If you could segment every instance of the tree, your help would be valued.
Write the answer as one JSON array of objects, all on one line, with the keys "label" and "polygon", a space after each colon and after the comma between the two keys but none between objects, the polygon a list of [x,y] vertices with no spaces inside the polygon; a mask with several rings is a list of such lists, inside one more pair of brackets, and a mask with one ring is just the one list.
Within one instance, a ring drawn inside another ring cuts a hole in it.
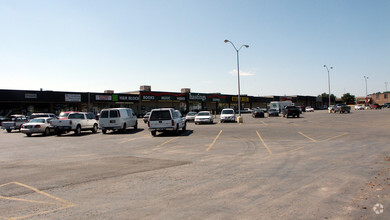
[{"label": "tree", "polygon": [[341,97],[341,98],[344,103],[349,104],[355,104],[355,96],[350,94],[351,93],[347,93],[345,94]]},{"label": "tree", "polygon": [[[317,96],[322,98],[322,102],[324,103],[328,103],[329,101],[329,95],[327,93],[323,93],[320,95]],[[330,95],[331,103],[335,103],[336,98],[337,97],[333,94]]]}]

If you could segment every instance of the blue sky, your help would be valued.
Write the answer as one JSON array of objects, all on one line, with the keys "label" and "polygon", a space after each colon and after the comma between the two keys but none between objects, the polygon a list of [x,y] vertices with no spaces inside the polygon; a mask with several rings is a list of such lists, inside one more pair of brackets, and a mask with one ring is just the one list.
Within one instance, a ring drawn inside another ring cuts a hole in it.
[{"label": "blue sky", "polygon": [[386,81],[390,83],[390,0],[365,1],[353,0],[348,1],[336,0],[209,1],[205,0],[189,1],[184,0],[144,1],[79,1],[62,1],[0,0],[0,89],[39,89],[61,91],[81,91],[101,92],[108,89],[122,92],[138,90],[140,85],[151,85],[154,91],[178,91],[182,88],[191,88],[192,92],[218,92],[229,94],[237,94],[236,53],[231,45],[223,43],[226,38],[239,47],[245,43],[251,47],[240,49],[241,94],[252,95],[317,95],[328,91],[328,77],[324,64],[335,67],[330,73],[332,93],[339,97],[346,92],[359,96],[365,96],[364,75],[368,76],[368,93],[384,92]]}]

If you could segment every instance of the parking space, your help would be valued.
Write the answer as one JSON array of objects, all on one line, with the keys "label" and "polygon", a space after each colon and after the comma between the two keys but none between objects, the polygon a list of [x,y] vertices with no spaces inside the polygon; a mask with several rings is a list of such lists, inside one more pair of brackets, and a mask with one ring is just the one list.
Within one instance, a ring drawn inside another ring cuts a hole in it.
[{"label": "parking space", "polygon": [[[130,129],[124,134],[115,132],[106,134],[86,132],[81,135],[44,136],[38,135],[31,137],[15,132],[9,133],[0,131],[0,214],[0,219],[46,218],[50,219],[121,218],[213,218],[243,218],[288,219],[292,216],[307,218],[353,218],[357,216],[376,217],[371,207],[362,210],[358,196],[364,196],[389,208],[389,178],[390,164],[385,158],[390,156],[389,147],[390,110],[376,111],[354,111],[350,114],[330,114],[325,111],[307,112],[300,118],[254,118],[243,114],[244,123],[219,123],[218,116],[214,124],[187,124],[187,130],[175,135],[163,133],[153,137],[147,129],[147,125],[140,120],[138,130]],[[380,171],[384,181],[377,191],[369,191],[366,187]],[[42,204],[36,197],[47,197]],[[390,217],[387,210],[381,217]]]}]

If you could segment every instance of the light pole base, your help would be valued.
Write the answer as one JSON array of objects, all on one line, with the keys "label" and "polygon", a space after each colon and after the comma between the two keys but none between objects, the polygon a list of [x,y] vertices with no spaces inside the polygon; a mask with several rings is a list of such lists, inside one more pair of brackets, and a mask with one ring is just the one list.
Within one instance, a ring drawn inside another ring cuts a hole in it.
[{"label": "light pole base", "polygon": [[243,119],[242,116],[238,116],[237,119],[237,123],[243,123]]}]

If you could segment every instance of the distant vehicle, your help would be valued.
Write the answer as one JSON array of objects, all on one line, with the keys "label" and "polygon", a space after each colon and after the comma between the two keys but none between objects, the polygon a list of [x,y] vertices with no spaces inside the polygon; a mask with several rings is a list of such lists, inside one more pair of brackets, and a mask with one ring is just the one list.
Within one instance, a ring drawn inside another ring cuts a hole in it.
[{"label": "distant vehicle", "polygon": [[45,118],[49,117],[52,118],[56,118],[58,117],[54,114],[50,113],[33,113],[29,116],[29,120],[36,118],[40,118],[47,117]]},{"label": "distant vehicle", "polygon": [[213,122],[214,117],[213,116],[209,111],[202,111],[200,112],[196,115],[194,120],[195,124],[208,123],[212,124]]},{"label": "distant vehicle", "polygon": [[252,117],[255,118],[264,118],[264,111],[257,109],[259,110],[254,110],[252,113]]},{"label": "distant vehicle", "polygon": [[0,126],[1,126],[3,121],[9,121],[12,120],[8,117],[4,116],[0,116]]},{"label": "distant vehicle", "polygon": [[181,112],[172,108],[162,108],[160,109],[153,109],[151,112],[148,123],[149,131],[151,132],[152,136],[156,136],[157,131],[159,132],[170,131],[174,131],[177,136],[179,133],[179,129],[186,130],[186,122],[185,117],[182,117]]},{"label": "distant vehicle", "polygon": [[241,113],[253,113],[251,112],[254,111],[249,108],[243,108],[242,110],[241,108]]},{"label": "distant vehicle", "polygon": [[31,119],[28,123],[23,124],[21,128],[21,132],[25,134],[29,137],[34,133],[41,133],[46,136],[51,135],[49,134],[54,133],[55,129],[50,123],[51,120],[56,119],[52,117],[40,117],[38,118]]},{"label": "distant vehicle", "polygon": [[55,132],[57,136],[59,136],[65,132],[74,131],[75,136],[76,135],[80,135],[82,130],[90,130],[93,132],[91,133],[96,133],[98,129],[98,123],[94,114],[90,113],[82,112],[72,112],[67,115],[67,119],[55,119],[51,120],[51,124],[55,127]]},{"label": "distant vehicle", "polygon": [[111,130],[115,131],[119,130],[123,133],[125,133],[128,127],[134,127],[134,130],[138,128],[137,116],[131,108],[111,108],[109,109],[103,109],[100,113],[99,126],[102,130],[103,135],[104,134],[108,131],[106,130]]},{"label": "distant vehicle", "polygon": [[390,103],[384,103],[382,106],[382,108],[390,108]]},{"label": "distant vehicle", "polygon": [[307,111],[306,110],[304,106],[296,106],[300,109],[300,113]]},{"label": "distant vehicle", "polygon": [[144,124],[145,123],[147,123],[149,119],[150,115],[150,112],[147,112],[143,117]]},{"label": "distant vehicle", "polygon": [[330,113],[334,112],[337,107],[335,106],[337,105],[333,105],[328,107],[328,112]]},{"label": "distant vehicle", "polygon": [[228,122],[226,121],[235,122],[236,120],[236,115],[233,109],[229,108],[226,108],[221,111],[220,120],[221,123]]},{"label": "distant vehicle", "polygon": [[264,112],[265,113],[267,113],[267,109],[265,108],[261,108],[257,107],[256,109],[253,109],[253,111],[256,110],[260,110]]},{"label": "distant vehicle", "polygon": [[288,118],[290,116],[294,117],[298,117],[298,118],[300,117],[300,113],[299,109],[295,106],[286,106],[285,109],[284,108],[282,113],[284,118],[285,117]]},{"label": "distant vehicle", "polygon": [[355,110],[364,110],[364,106],[362,105],[356,105],[354,106]]},{"label": "distant vehicle", "polygon": [[12,130],[19,130],[20,132],[21,125],[28,122],[28,120],[25,115],[11,115],[10,120],[11,121],[3,121],[2,124],[2,129],[6,130],[9,134]]},{"label": "distant vehicle", "polygon": [[325,105],[318,107],[318,110],[327,110],[329,108]]},{"label": "distant vehicle", "polygon": [[314,112],[314,108],[310,106],[307,106],[305,109],[306,112]]},{"label": "distant vehicle", "polygon": [[375,104],[370,105],[370,109],[381,109],[382,108],[379,104],[373,103]]},{"label": "distant vehicle", "polygon": [[292,101],[273,101],[271,102],[270,103],[270,109],[274,109],[278,110],[279,113],[281,113],[283,109],[285,109],[286,106],[291,106],[293,105]]},{"label": "distant vehicle", "polygon": [[194,121],[195,117],[197,113],[195,112],[188,112],[186,116],[186,121]]},{"label": "distant vehicle", "polygon": [[339,112],[340,114],[343,113],[350,113],[351,107],[350,107],[345,104],[336,104],[335,108],[333,110],[334,114],[335,113]]},{"label": "distant vehicle", "polygon": [[69,114],[72,113],[76,112],[74,111],[64,111],[66,112],[61,112],[59,115],[58,119],[67,119]]},{"label": "distant vehicle", "polygon": [[268,113],[270,117],[273,116],[279,116],[279,111],[276,109],[270,109],[269,108]]}]

